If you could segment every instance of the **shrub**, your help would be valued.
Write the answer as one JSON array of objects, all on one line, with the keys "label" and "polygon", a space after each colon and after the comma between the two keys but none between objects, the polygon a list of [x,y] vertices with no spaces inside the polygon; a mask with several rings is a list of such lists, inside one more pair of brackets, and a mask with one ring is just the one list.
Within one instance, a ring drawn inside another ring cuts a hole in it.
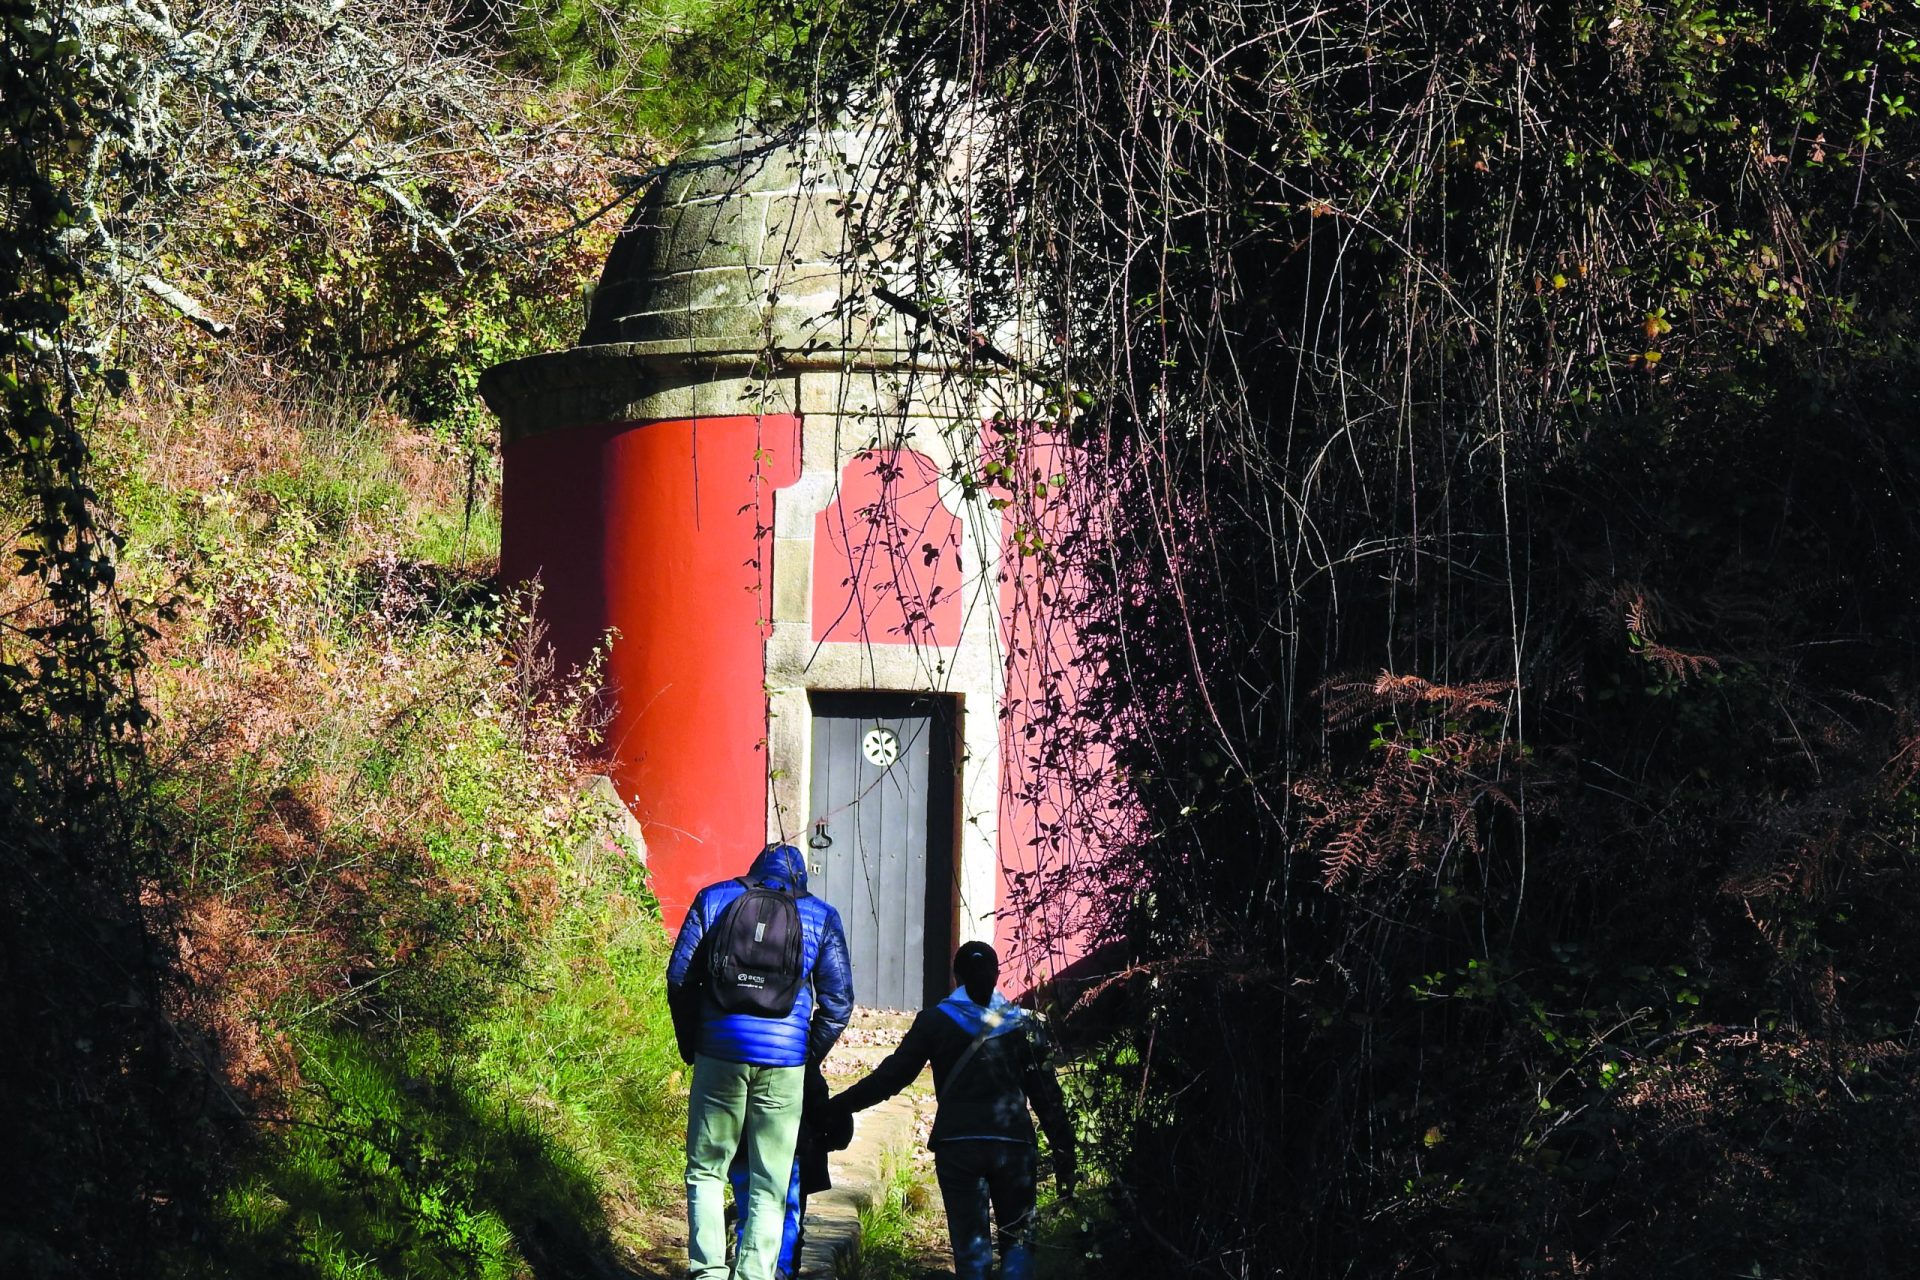
[{"label": "shrub", "polygon": [[288,406],[232,392],[204,409],[130,406],[115,437],[114,495],[134,532],[124,570],[135,589],[176,598],[176,612],[154,641],[152,788],[172,855],[150,892],[175,906],[179,964],[188,981],[173,1013],[200,1037],[231,1117],[214,1219],[169,1265],[181,1273],[484,1277],[603,1271],[666,1192],[684,1113],[663,989],[665,938],[637,851],[606,851],[598,815],[576,781],[598,728],[590,672],[554,675],[524,594],[504,596],[471,558],[449,565],[404,560],[391,548],[393,524],[456,518],[461,460],[375,406],[341,398]]}]

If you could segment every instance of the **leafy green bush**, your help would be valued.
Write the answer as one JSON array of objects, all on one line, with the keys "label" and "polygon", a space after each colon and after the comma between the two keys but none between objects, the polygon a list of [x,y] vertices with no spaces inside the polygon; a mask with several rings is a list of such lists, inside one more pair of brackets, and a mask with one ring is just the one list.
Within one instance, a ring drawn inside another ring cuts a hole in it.
[{"label": "leafy green bush", "polygon": [[506,39],[516,60],[564,93],[593,104],[593,114],[622,130],[630,130],[674,150],[742,112],[772,108],[794,96],[792,53],[824,15],[753,0],[530,0],[514,9],[507,20]]}]

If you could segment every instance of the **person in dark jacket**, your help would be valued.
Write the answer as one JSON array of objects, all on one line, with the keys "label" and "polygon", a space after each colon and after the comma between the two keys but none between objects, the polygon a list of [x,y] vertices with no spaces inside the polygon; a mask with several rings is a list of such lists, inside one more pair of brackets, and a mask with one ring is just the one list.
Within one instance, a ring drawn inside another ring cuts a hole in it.
[{"label": "person in dark jacket", "polygon": [[795,893],[802,935],[801,972],[806,975],[790,1012],[784,1018],[723,1011],[707,993],[695,954],[728,905],[747,890],[740,879],[717,883],[700,890],[683,921],[668,968],[668,996],[682,1055],[693,1067],[688,1119],[686,1168],[690,1280],[721,1280],[728,1275],[724,1205],[729,1165],[737,1150],[745,1149],[748,1177],[742,1243],[732,1273],[734,1280],[771,1280],[776,1269],[803,1102],[805,1066],[822,1061],[846,1026],[853,1002],[850,963],[840,916],[831,905],[806,893],[805,857],[793,845],[775,844],[761,851],[744,880]]},{"label": "person in dark jacket", "polygon": [[1001,1280],[1023,1280],[1030,1275],[1038,1154],[1028,1103],[1038,1112],[1053,1154],[1055,1179],[1063,1197],[1071,1198],[1077,1178],[1073,1130],[1050,1061],[1050,1046],[1039,1020],[995,991],[999,964],[992,946],[974,941],[960,947],[953,964],[960,987],[934,1008],[920,1012],[898,1048],[868,1076],[833,1098],[833,1111],[850,1115],[899,1092],[931,1061],[938,1106],[929,1142],[946,1211],[957,1280],[986,1280],[992,1270],[994,1252],[988,1212],[997,1223]]}]

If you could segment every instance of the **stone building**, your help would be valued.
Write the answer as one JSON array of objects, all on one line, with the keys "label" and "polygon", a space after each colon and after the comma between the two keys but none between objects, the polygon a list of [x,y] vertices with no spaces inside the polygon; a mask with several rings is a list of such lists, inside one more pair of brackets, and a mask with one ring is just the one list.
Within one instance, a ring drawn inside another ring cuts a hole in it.
[{"label": "stone building", "polygon": [[908,1008],[947,988],[946,960],[959,940],[992,938],[1012,957],[1016,986],[1052,974],[1076,957],[1072,904],[1042,910],[1013,890],[1044,862],[1058,816],[1019,746],[1072,644],[1009,544],[1063,481],[1065,451],[997,424],[1029,421],[1036,390],[1003,360],[981,359],[982,339],[915,301],[931,291],[874,247],[873,188],[884,131],[843,129],[783,139],[739,136],[692,151],[649,190],[611,254],[578,346],[493,368],[481,388],[503,425],[503,576],[542,583],[540,610],[561,663],[582,663],[609,632],[604,671],[614,708],[607,744],[618,789],[644,828],[657,891],[673,927],[701,884],[742,870],[763,842],[781,838],[808,848],[815,890],[839,906],[848,929],[861,1003]]}]

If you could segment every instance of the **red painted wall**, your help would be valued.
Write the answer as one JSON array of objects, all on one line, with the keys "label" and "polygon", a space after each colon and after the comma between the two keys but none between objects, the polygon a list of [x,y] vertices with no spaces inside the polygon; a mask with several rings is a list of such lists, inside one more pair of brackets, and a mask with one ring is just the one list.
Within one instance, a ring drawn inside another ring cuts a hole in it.
[{"label": "red painted wall", "polygon": [[[617,629],[604,673],[615,711],[605,745],[616,785],[646,829],[650,864],[669,929],[677,927],[695,892],[708,882],[742,872],[764,841],[766,798],[764,648],[771,605],[772,493],[799,478],[800,420],[783,415],[603,424],[545,433],[509,444],[504,452],[502,572],[507,582],[541,579],[540,611],[562,670],[585,661],[606,631]],[[1130,812],[1121,795],[1077,786],[1100,761],[1060,769],[1037,758],[1048,706],[1070,710],[1083,679],[1073,602],[1085,588],[1042,560],[1009,548],[999,595],[1007,682],[1000,732],[999,912],[995,934],[1013,987],[1026,987],[1081,959],[1088,941],[1085,897],[1072,891],[1095,852],[1084,847],[1084,821],[1122,829]],[[902,450],[867,453],[848,462],[836,500],[816,518],[812,589],[815,639],[872,643],[958,643],[961,623],[958,520],[937,501],[938,469],[918,453]],[[1024,529],[1045,543],[1066,511],[1062,498],[1033,484],[1076,472],[1074,456],[1063,443],[1027,440],[1019,492],[1009,491],[1002,536]]]},{"label": "red painted wall", "polygon": [[832,642],[957,645],[961,634],[959,520],[938,501],[939,467],[913,449],[863,451],[845,464],[834,500],[816,516],[812,592],[812,632],[814,640]]},{"label": "red painted wall", "polygon": [[695,892],[707,882],[743,872],[764,842],[766,802],[764,648],[771,606],[772,492],[799,478],[799,418],[784,415],[605,424],[544,433],[511,443],[504,449],[502,576],[509,582],[542,580],[540,611],[562,670],[585,661],[600,636],[616,628],[605,671],[615,710],[605,743],[616,785],[646,829],[650,866],[669,929],[677,927]]}]

